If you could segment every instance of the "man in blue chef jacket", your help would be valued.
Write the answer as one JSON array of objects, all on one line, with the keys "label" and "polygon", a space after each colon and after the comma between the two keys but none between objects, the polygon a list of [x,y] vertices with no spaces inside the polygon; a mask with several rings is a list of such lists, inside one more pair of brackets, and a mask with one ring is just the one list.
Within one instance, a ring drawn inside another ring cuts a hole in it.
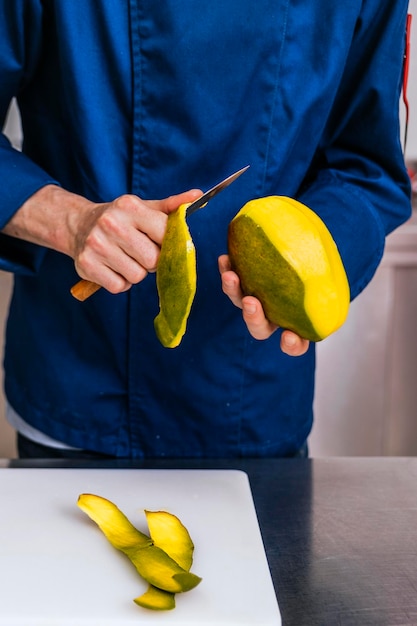
[{"label": "man in blue chef jacket", "polygon": [[[407,0],[352,0],[348,1],[230,0],[210,3],[200,0],[102,0],[79,2],[53,0],[0,0],[0,114],[3,122],[11,99],[16,97],[21,113],[24,140],[22,153],[13,149],[3,135],[0,144],[0,268],[14,273],[15,281],[6,333],[5,380],[9,422],[17,429],[20,456],[201,457],[273,457],[303,454],[312,424],[315,347],[296,334],[272,327],[255,298],[241,299],[238,277],[227,268],[227,224],[248,199],[272,195],[293,196],[314,210],[324,221],[338,244],[354,299],[372,278],[383,253],[385,236],[410,216],[410,190],[400,142],[399,119]],[[248,163],[252,166],[244,175],[188,220],[198,255],[198,287],[186,333],[178,349],[162,348],[152,326],[159,307],[154,274],[169,212]],[[71,296],[70,287],[81,277],[100,283],[104,288],[82,304]]]}]

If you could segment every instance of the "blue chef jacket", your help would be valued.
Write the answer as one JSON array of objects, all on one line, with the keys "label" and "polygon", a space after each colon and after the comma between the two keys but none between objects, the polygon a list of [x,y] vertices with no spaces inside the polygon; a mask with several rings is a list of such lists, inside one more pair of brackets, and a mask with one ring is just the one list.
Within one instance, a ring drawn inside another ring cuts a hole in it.
[{"label": "blue chef jacket", "polygon": [[225,0],[209,3],[205,0],[0,0],[0,116],[3,121],[12,96],[18,97],[24,133],[23,153],[13,150],[4,136],[0,145],[0,228],[26,199],[46,183],[56,183],[93,201],[108,201],[128,191],[146,199],[160,198],[194,187],[207,188],[248,163],[248,172],[188,220],[197,251],[198,287],[186,334],[178,349],[164,349],[156,338],[152,324],[159,307],[153,274],[124,294],[112,295],[102,290],[82,304],[71,297],[69,289],[78,279],[71,258],[0,234],[0,268],[16,273],[6,338],[5,387],[9,402],[28,423],[52,437],[71,445],[119,456],[150,457],[220,457],[290,455],[302,445],[311,430],[314,375],[314,346],[302,357],[292,358],[279,351],[279,331],[267,341],[255,341],[249,334],[239,312],[222,292],[216,257],[227,251],[227,224],[248,199],[275,194],[296,197],[316,211],[327,224],[340,250],[354,298],[371,279],[383,252],[385,235],[410,216],[410,191],[399,139],[398,100],[400,95],[407,1],[403,0],[299,0]]}]

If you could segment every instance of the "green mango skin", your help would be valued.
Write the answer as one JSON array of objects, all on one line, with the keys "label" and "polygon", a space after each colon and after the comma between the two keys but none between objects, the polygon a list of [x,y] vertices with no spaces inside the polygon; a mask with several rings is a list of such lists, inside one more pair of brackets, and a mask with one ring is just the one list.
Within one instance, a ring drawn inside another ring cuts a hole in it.
[{"label": "green mango skin", "polygon": [[165,511],[145,511],[145,513],[151,538],[155,544],[163,550],[186,571],[190,571],[193,561],[194,546],[188,531],[179,519],[174,515]]},{"label": "green mango skin", "polygon": [[176,605],[174,593],[169,592],[156,588],[149,584],[148,590],[140,596],[134,599],[135,603],[143,608],[159,611],[173,610]]},{"label": "green mango skin", "polygon": [[196,291],[197,278],[196,267],[196,252],[186,220],[186,210],[188,205],[183,204],[176,211],[169,214],[166,232],[162,243],[160,255],[156,272],[156,282],[159,299],[160,310],[154,321],[155,332],[161,344],[168,348],[174,348],[179,345],[186,331],[186,326]]},{"label": "green mango skin", "polygon": [[291,330],[303,337],[312,341],[318,341],[322,339],[315,330],[304,308],[305,291],[304,284],[296,272],[271,242],[264,231],[248,215],[233,219],[229,226],[228,239],[228,250],[232,268],[240,278],[243,294],[256,297],[262,304],[266,317],[273,323],[280,327]]}]

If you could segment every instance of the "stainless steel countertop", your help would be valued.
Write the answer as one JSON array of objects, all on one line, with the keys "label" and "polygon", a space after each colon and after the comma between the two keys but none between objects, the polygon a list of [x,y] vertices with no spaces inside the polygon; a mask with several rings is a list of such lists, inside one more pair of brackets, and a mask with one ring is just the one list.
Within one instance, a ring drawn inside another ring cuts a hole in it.
[{"label": "stainless steel countertop", "polygon": [[94,463],[59,461],[14,461],[0,460],[0,468],[41,467],[126,468],[237,468],[248,473],[284,626],[369,625],[376,626],[417,625],[417,458],[351,458],[267,460],[160,461],[150,462],[127,461]]}]

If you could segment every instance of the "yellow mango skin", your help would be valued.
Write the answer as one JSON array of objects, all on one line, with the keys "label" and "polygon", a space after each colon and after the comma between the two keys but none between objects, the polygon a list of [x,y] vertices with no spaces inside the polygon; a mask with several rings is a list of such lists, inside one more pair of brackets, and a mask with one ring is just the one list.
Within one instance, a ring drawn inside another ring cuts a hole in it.
[{"label": "yellow mango skin", "polygon": [[145,511],[147,521],[151,539],[185,570],[189,571],[192,565],[194,546],[188,531],[177,516],[165,511]]},{"label": "yellow mango skin", "polygon": [[165,591],[149,585],[148,591],[133,600],[138,605],[144,608],[159,611],[173,610],[176,605],[174,593]]},{"label": "yellow mango skin", "polygon": [[121,550],[131,561],[141,576],[152,585],[165,591],[174,593],[189,591],[201,582],[201,578],[181,567],[160,548],[154,544],[152,540],[134,527],[116,505],[104,498],[93,494],[80,494],[78,501],[78,505],[99,527],[106,537],[115,548]]},{"label": "yellow mango skin", "polygon": [[115,504],[109,500],[94,494],[81,494],[78,499],[77,503],[80,509],[84,511],[100,528],[113,547],[124,552],[139,547],[148,547],[153,545],[151,538],[137,530]]},{"label": "yellow mango skin", "polygon": [[177,347],[180,343],[186,330],[187,321],[195,295],[197,278],[196,265],[196,254],[194,244],[186,220],[186,210],[190,204],[183,204],[175,211],[169,214],[166,232],[162,244],[156,274],[156,282],[159,298],[160,311],[154,321],[154,325],[157,336],[163,346],[169,348]]},{"label": "yellow mango skin", "polygon": [[319,217],[305,205],[293,199],[281,196],[272,196],[249,201],[238,213],[229,225],[228,240],[228,249],[232,267],[240,277],[243,292],[247,295],[253,295],[259,299],[269,320],[281,327],[292,330],[301,336],[312,341],[320,341],[337,330],[346,320],[350,302],[350,292],[345,270],[336,245],[328,229]]}]

